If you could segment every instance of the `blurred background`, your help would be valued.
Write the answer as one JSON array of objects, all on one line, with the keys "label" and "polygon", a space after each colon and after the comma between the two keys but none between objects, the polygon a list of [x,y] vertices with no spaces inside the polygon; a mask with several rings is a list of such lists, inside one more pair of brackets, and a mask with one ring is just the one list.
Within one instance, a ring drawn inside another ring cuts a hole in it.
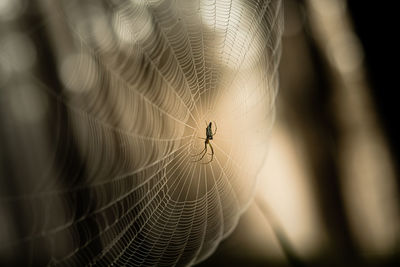
[{"label": "blurred background", "polygon": [[[259,205],[252,203],[242,216],[236,228],[229,237],[224,240],[210,257],[197,266],[400,266],[400,191],[399,162],[400,148],[397,112],[397,65],[396,26],[395,2],[380,4],[374,1],[316,0],[283,0],[284,12],[284,30],[282,38],[282,51],[279,72],[279,91],[276,103],[276,119],[270,135],[268,157],[258,177]],[[13,56],[22,60],[13,62],[13,68],[22,73],[31,67],[38,57],[52,60],[51,48],[39,28],[50,21],[41,19],[34,7],[22,1],[0,0],[0,90],[5,84],[12,70],[5,59],[8,46],[18,46],[15,50],[23,56]],[[3,177],[11,177],[21,171],[12,167],[12,163],[32,155],[20,155],[3,140],[9,140],[14,126],[4,111],[0,116],[0,173]],[[53,103],[41,103],[43,98],[35,99],[36,95],[20,97],[17,93],[7,99],[7,105],[17,112],[13,115],[18,119],[35,123],[44,111],[39,108]],[[52,68],[45,64],[37,67],[42,70],[37,76],[45,76],[48,83],[57,86],[57,75]],[[1,36],[10,31],[16,26],[35,38],[29,41],[25,35],[13,35],[13,39],[4,40]],[[35,105],[37,112],[28,115],[17,113],[22,102],[25,106]],[[6,220],[0,220],[3,236],[7,230]],[[14,185],[6,184],[8,179],[0,179],[2,188],[9,188]],[[0,93],[0,112],[9,109],[1,107],[5,100]],[[32,47],[31,42],[40,47],[36,52]],[[67,164],[78,167],[79,160]],[[23,212],[20,207],[13,211],[17,214]],[[32,151],[42,144],[32,144]],[[47,169],[41,165],[29,168]],[[74,152],[59,150],[66,155]],[[32,130],[31,135],[42,134]],[[0,259],[8,257],[0,254]],[[21,140],[16,136],[14,142]]]},{"label": "blurred background", "polygon": [[[398,51],[396,37],[396,16],[394,6],[380,5],[372,1],[311,0],[307,1],[284,0],[284,30],[280,68],[280,86],[277,101],[277,115],[270,142],[269,156],[260,177],[260,188],[269,207],[269,222],[265,221],[262,210],[255,204],[244,214],[235,232],[223,242],[215,254],[199,266],[279,266],[400,266],[400,206],[399,153],[396,67]],[[290,244],[280,241],[282,234]]]}]

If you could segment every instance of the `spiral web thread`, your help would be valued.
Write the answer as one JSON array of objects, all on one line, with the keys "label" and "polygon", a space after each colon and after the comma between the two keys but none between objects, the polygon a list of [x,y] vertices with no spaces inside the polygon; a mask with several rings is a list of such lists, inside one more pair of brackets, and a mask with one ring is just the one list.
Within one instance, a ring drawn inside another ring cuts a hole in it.
[{"label": "spiral web thread", "polygon": [[[231,0],[205,1],[191,0],[169,1],[41,1],[41,10],[48,19],[45,26],[51,40],[60,89],[31,73],[30,80],[51,104],[52,116],[49,123],[53,135],[50,139],[43,134],[27,137],[35,157],[25,157],[27,176],[21,175],[16,187],[0,197],[1,214],[10,225],[23,218],[27,222],[24,230],[4,238],[0,247],[1,255],[15,251],[26,251],[31,263],[72,266],[95,265],[157,266],[192,265],[206,259],[235,227],[240,216],[252,198],[258,171],[263,163],[266,152],[266,143],[274,112],[282,19],[281,1]],[[207,154],[201,162],[191,162],[199,158],[191,156],[203,149],[206,124],[211,121],[218,131],[211,142],[215,152],[213,161],[205,165],[212,155]],[[18,217],[10,211],[17,207],[20,211]],[[21,153],[29,148],[22,146]]]}]

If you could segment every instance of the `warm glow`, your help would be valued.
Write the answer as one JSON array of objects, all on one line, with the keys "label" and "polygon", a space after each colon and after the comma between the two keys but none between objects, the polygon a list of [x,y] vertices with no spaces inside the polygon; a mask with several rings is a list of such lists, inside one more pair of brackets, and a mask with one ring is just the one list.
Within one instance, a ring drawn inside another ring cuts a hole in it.
[{"label": "warm glow", "polygon": [[[306,168],[306,163],[302,158],[302,153],[294,141],[288,129],[281,124],[276,124],[271,135],[269,155],[262,170],[259,175],[259,182],[258,189],[282,228],[286,233],[289,239],[292,243],[296,251],[302,256],[309,257],[318,252],[324,244],[324,233],[321,227],[310,182],[310,174]],[[267,224],[264,217],[260,217],[256,220],[264,220],[264,228]]]}]

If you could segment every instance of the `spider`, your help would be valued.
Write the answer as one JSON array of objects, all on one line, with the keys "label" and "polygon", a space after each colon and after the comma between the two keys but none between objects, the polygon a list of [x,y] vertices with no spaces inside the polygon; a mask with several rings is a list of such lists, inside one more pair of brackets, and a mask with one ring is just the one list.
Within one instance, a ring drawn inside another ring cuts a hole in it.
[{"label": "spider", "polygon": [[[213,140],[213,136],[216,134],[217,130],[217,126],[215,122],[214,121],[215,126],[215,130],[213,134],[212,131],[212,124],[210,121],[208,125],[206,128],[206,138],[197,137],[206,141],[204,142],[205,146],[203,150],[199,153],[191,156],[193,156],[193,157],[201,155],[201,157],[197,160],[191,161],[194,162],[198,162],[202,160],[207,152],[207,146],[208,144],[211,150],[211,159],[207,162],[201,164],[207,164],[213,161],[214,151],[212,146],[210,142],[210,140]],[[206,124],[207,126],[207,121]]]}]

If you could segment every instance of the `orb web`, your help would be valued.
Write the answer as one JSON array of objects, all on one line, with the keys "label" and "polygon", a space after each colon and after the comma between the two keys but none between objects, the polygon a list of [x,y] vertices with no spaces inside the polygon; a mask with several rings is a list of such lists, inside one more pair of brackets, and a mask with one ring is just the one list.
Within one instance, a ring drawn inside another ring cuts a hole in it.
[{"label": "orb web", "polygon": [[[14,189],[2,194],[0,212],[11,224],[21,217],[30,222],[19,233],[2,238],[1,253],[29,250],[30,261],[52,265],[181,266],[193,265],[207,258],[224,238],[231,233],[253,196],[257,174],[266,156],[268,135],[274,115],[274,104],[277,88],[277,70],[280,53],[280,38],[282,30],[282,1],[196,0],[122,1],[42,1],[40,6],[44,15],[49,17],[45,26],[50,37],[59,85],[52,84],[31,73],[24,73],[39,92],[48,98],[52,112],[49,121],[43,122],[43,128],[50,127],[51,139],[47,130],[36,130],[27,140],[38,144],[19,144],[22,154],[29,149],[35,153],[34,159],[27,156],[21,158],[20,165],[41,161],[37,168],[26,166],[30,179],[21,174]],[[210,150],[201,161],[195,162],[193,155],[204,149],[205,128],[210,121],[219,128],[211,143],[216,153],[209,164]],[[10,212],[17,207],[20,211],[18,216]]]}]

